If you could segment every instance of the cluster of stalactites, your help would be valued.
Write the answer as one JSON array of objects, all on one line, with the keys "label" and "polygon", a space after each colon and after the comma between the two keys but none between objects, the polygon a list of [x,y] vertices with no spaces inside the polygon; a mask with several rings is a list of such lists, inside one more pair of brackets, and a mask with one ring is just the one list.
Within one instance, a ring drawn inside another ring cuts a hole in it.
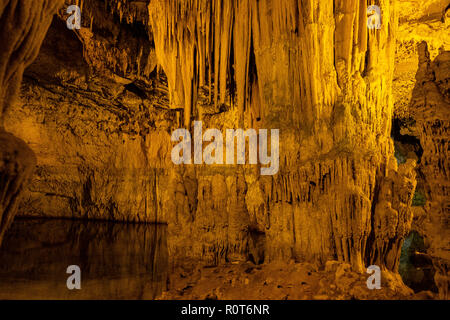
[{"label": "cluster of stalactites", "polygon": [[[262,104],[258,108],[263,116],[270,104],[295,106],[296,111],[293,115],[297,122],[314,121],[330,114],[339,97],[353,97],[352,91],[367,90],[362,77],[377,77],[384,74],[388,77],[392,70],[382,69],[389,64],[380,63],[391,52],[387,37],[393,32],[390,0],[379,1],[383,11],[382,29],[378,31],[367,30],[367,2],[358,0],[301,1],[297,0],[274,1],[240,0],[151,0],[148,5],[149,21],[155,44],[158,61],[168,78],[171,108],[183,109],[185,126],[189,127],[196,103],[198,87],[209,86],[209,96],[216,106],[229,100],[236,103],[240,120],[246,111],[255,108],[254,103]],[[374,103],[368,103],[360,97],[348,102],[361,104],[371,117],[372,104],[388,105],[377,100],[384,98],[369,94]],[[233,88],[232,92],[227,92],[227,88]],[[366,56],[368,49],[372,54]]]},{"label": "cluster of stalactites", "polygon": [[[269,6],[250,0],[243,1],[203,0],[152,0],[149,5],[150,23],[155,41],[156,52],[158,59],[168,78],[171,104],[172,108],[184,108],[185,119],[185,125],[189,126],[191,115],[196,102],[197,88],[206,85],[210,88],[210,98],[214,100],[215,106],[225,103],[227,98],[227,81],[233,81],[236,87],[237,105],[241,117],[250,98],[250,93],[253,89],[255,95],[260,95],[259,88],[249,81],[250,74],[255,71],[250,70],[250,61],[251,49],[256,50],[259,43],[270,42],[270,38],[281,37],[299,28],[299,12],[296,1],[287,1]],[[272,11],[270,17],[264,17],[268,11]],[[269,29],[271,34],[262,34]],[[254,74],[251,81],[256,81]]]},{"label": "cluster of stalactites", "polygon": [[233,12],[233,2],[217,0],[212,1],[200,0],[187,0],[183,1],[169,0],[156,0],[149,3],[149,11],[150,23],[155,43],[156,54],[159,62],[167,75],[169,88],[171,108],[184,108],[185,125],[189,127],[191,115],[196,102],[198,87],[208,84],[210,88],[210,99],[214,91],[214,100],[216,105],[225,102],[230,55]]},{"label": "cluster of stalactites", "polygon": [[147,14],[146,5],[147,5],[145,1],[140,1],[118,0],[111,1],[105,1],[105,9],[107,9],[109,4],[111,12],[118,13],[121,23],[124,19],[126,23],[131,24],[135,22],[135,21],[139,21],[144,23],[148,23],[148,18]]}]

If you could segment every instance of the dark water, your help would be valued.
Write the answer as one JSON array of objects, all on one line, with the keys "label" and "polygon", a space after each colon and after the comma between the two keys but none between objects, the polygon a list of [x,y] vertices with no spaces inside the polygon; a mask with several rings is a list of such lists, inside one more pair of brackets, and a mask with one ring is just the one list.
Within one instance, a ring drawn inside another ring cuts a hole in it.
[{"label": "dark water", "polygon": [[[166,226],[150,224],[128,224],[105,222],[62,220],[16,219],[8,231],[0,248],[0,299],[153,299],[159,295],[167,284],[168,255],[166,237]],[[81,289],[68,290],[66,283],[71,274],[66,273],[68,265],[79,265],[81,272]]]}]

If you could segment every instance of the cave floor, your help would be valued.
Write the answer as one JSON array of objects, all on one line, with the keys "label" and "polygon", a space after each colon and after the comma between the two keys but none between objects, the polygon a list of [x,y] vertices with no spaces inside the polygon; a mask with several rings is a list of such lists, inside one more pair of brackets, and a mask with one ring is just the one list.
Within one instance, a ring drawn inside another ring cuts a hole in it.
[{"label": "cave floor", "polygon": [[428,291],[414,294],[410,289],[398,284],[398,281],[382,281],[381,290],[371,290],[367,288],[366,282],[369,274],[359,274],[348,270],[348,265],[334,261],[321,270],[308,263],[292,263],[273,263],[258,265],[249,262],[234,264],[229,264],[213,267],[179,267],[171,273],[169,280],[169,290],[162,293],[159,299],[191,300],[206,299],[233,300],[343,300],[354,299],[358,300],[425,299],[435,299],[434,294]]}]

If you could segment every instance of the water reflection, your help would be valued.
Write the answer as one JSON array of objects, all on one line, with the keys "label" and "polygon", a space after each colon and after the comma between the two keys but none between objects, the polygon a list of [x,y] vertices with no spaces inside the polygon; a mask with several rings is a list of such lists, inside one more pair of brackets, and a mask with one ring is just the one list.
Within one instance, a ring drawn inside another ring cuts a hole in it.
[{"label": "water reflection", "polygon": [[[60,220],[16,219],[7,233],[0,249],[0,299],[153,299],[159,295],[166,286],[167,278],[168,255],[166,237],[166,227],[162,225],[140,224],[131,224]],[[81,270],[81,290],[68,290],[66,284],[67,279],[70,275],[65,272],[69,265],[78,265]]]}]

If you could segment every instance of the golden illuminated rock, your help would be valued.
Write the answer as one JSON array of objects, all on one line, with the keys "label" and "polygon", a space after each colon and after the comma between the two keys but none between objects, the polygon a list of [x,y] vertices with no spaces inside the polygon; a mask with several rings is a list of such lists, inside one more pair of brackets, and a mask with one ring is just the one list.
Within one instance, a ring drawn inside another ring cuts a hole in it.
[{"label": "golden illuminated rock", "polygon": [[[426,37],[420,19],[428,13],[442,15],[444,1],[426,1],[417,13],[408,9],[419,5],[417,1],[379,0],[381,28],[368,28],[368,20],[372,18],[366,1],[352,0],[230,0],[186,0],[108,1],[83,0],[80,4],[82,12],[82,28],[74,31],[66,29],[64,6],[54,18],[36,61],[26,69],[21,96],[24,103],[13,104],[5,120],[5,128],[29,144],[37,157],[37,169],[20,205],[21,216],[74,218],[167,223],[169,258],[173,267],[195,260],[203,265],[216,266],[225,262],[284,263],[291,260],[320,267],[335,265],[355,272],[355,276],[333,278],[340,290],[352,284],[372,264],[380,267],[393,291],[409,295],[397,273],[403,241],[409,234],[414,217],[411,208],[420,168],[426,177],[431,206],[425,209],[431,227],[423,232],[433,238],[432,250],[445,250],[446,229],[439,219],[445,219],[446,192],[439,189],[446,171],[437,164],[445,163],[448,139],[444,132],[432,132],[431,118],[416,118],[417,128],[408,128],[419,134],[424,157],[412,156],[403,162],[394,158],[393,117],[404,119],[430,103],[429,95],[441,101],[448,91],[447,53],[441,53],[432,66],[425,59],[419,64],[418,83],[414,79],[416,53],[407,50]],[[280,169],[273,177],[260,175],[259,165],[175,165],[171,160],[171,133],[178,128],[193,130],[193,120],[202,120],[204,129],[280,129]],[[433,31],[432,48],[436,54],[447,49],[446,23],[425,20]],[[414,94],[415,107],[409,104],[414,85],[422,90]],[[449,117],[443,108],[438,118],[443,124]],[[444,283],[449,276],[440,271],[437,282]]]},{"label": "golden illuminated rock", "polygon": [[419,46],[419,65],[416,77],[417,82],[414,89],[410,107],[420,135],[420,141],[424,151],[422,157],[421,171],[425,179],[427,202],[424,208],[425,215],[420,226],[429,248],[427,252],[432,258],[436,270],[435,279],[441,299],[448,299],[450,253],[449,220],[450,200],[449,196],[450,184],[449,136],[450,124],[450,51],[442,52],[431,62],[427,45],[424,41]]}]

